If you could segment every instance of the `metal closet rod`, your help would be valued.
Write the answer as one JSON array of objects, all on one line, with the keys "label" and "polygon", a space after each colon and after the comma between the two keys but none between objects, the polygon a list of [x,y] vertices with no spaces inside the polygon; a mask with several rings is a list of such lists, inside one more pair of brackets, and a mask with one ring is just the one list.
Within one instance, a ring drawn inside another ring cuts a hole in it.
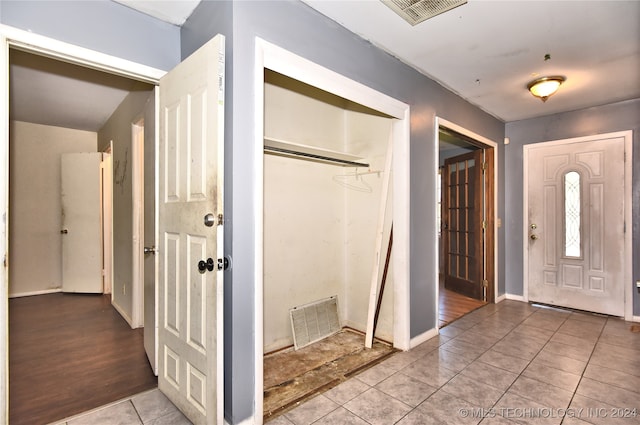
[{"label": "metal closet rod", "polygon": [[274,152],[303,157],[313,159],[331,162],[346,166],[355,167],[369,167],[369,163],[362,163],[351,161],[334,158],[329,157],[315,154],[307,153],[288,149],[269,146],[264,146],[264,150]]}]

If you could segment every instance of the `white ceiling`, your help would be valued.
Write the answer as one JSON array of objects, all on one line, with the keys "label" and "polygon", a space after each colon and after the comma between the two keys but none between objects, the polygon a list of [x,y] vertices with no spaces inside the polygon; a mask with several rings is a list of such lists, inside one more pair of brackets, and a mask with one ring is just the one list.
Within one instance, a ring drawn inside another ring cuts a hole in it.
[{"label": "white ceiling", "polygon": [[200,2],[200,0],[133,0],[112,0],[169,23],[180,26],[183,24]]},{"label": "white ceiling", "polygon": [[14,120],[96,132],[101,128],[122,101],[131,91],[143,88],[150,89],[151,86],[128,79],[17,50],[10,49],[10,118]]},{"label": "white ceiling", "polygon": [[[307,4],[410,65],[489,113],[508,122],[640,97],[640,1],[472,1],[412,27],[380,1],[338,1],[304,0]],[[545,103],[529,94],[526,88],[527,82],[544,75],[563,75],[568,79],[556,94]],[[552,60],[543,60],[548,52]]]},{"label": "white ceiling", "polygon": [[[514,1],[471,0],[466,4],[414,26],[410,25],[378,0],[302,0],[308,5],[401,60],[482,109],[506,122],[546,115],[640,97],[640,1],[543,1]],[[29,65],[14,63],[11,67],[12,118],[33,122],[97,131],[129,90],[123,82],[80,79],[59,73],[50,65]],[[198,4],[200,0],[156,1],[116,0],[127,6],[176,25],[182,25]],[[529,94],[525,86],[531,79],[545,75],[564,75],[567,79],[557,94],[544,103]],[[545,54],[552,56],[550,60],[544,61]],[[38,121],[31,116],[39,113]]]}]

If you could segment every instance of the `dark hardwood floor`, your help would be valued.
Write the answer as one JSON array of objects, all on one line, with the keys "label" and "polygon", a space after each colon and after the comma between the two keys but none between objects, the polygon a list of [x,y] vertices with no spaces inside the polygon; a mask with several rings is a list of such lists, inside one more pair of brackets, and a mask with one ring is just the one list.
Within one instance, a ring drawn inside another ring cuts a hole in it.
[{"label": "dark hardwood floor", "polygon": [[441,328],[462,317],[466,314],[486,304],[485,302],[462,295],[450,290],[446,289],[441,278],[440,282],[439,293],[439,327]]},{"label": "dark hardwood floor", "polygon": [[86,411],[157,386],[157,380],[152,371],[143,347],[143,328],[132,330],[126,322],[110,304],[110,297],[106,295],[57,294],[52,294],[9,299],[9,415],[11,425],[30,424],[45,424]]}]

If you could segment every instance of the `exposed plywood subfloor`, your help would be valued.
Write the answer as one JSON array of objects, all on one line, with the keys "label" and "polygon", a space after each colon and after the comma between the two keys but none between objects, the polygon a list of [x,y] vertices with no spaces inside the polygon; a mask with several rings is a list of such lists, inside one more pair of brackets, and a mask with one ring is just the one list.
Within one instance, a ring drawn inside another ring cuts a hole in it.
[{"label": "exposed plywood subfloor", "polygon": [[344,381],[354,374],[371,366],[392,354],[395,350],[387,344],[375,340],[371,349],[364,349],[364,335],[346,329],[336,334],[296,351],[290,350],[265,356],[264,361],[264,416],[265,422],[295,406],[299,402],[319,392],[327,390]]}]

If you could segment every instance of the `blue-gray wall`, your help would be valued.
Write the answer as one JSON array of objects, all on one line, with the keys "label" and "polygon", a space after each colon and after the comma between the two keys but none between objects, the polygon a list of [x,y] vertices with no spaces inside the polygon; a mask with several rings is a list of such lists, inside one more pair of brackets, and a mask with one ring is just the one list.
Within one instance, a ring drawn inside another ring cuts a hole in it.
[{"label": "blue-gray wall", "polygon": [[258,206],[254,204],[255,194],[263,189],[254,185],[255,172],[250,165],[261,159],[262,152],[256,151],[253,140],[254,128],[253,116],[255,92],[263,88],[253,86],[255,37],[260,37],[292,52],[406,103],[411,106],[411,239],[410,243],[411,255],[411,337],[416,336],[436,326],[434,272],[438,269],[432,257],[436,248],[435,207],[432,203],[436,172],[434,155],[435,115],[441,117],[497,142],[504,138],[504,124],[448,91],[436,83],[333,22],[299,1],[244,1],[223,5],[205,1],[195,11],[182,29],[182,52],[185,57],[219,32],[227,36],[227,81],[227,115],[231,114],[231,123],[227,120],[225,147],[231,161],[226,164],[226,209],[233,212],[226,235],[230,240],[227,252],[233,255],[232,284],[224,284],[227,292],[225,310],[225,343],[226,419],[235,424],[254,414],[254,335],[256,331],[253,327],[255,213]]},{"label": "blue-gray wall", "polygon": [[[506,237],[505,244],[506,258],[504,263],[507,287],[505,292],[516,295],[523,295],[523,224],[523,146],[527,144],[627,130],[633,130],[633,183],[632,194],[633,222],[631,226],[633,239],[632,246],[636,249],[640,244],[640,99],[628,101],[533,119],[519,121],[506,124],[506,135],[511,140],[505,151],[505,179],[506,185],[504,195],[505,203],[508,214],[504,221]],[[633,285],[640,277],[640,259],[634,249],[633,258],[633,281],[626,284]],[[634,288],[634,315],[640,315],[640,296]]]},{"label": "blue-gray wall", "polygon": [[180,28],[153,18],[117,3],[105,0],[79,1],[46,1],[0,0],[0,23],[41,35],[163,70],[172,69],[180,60]]}]

